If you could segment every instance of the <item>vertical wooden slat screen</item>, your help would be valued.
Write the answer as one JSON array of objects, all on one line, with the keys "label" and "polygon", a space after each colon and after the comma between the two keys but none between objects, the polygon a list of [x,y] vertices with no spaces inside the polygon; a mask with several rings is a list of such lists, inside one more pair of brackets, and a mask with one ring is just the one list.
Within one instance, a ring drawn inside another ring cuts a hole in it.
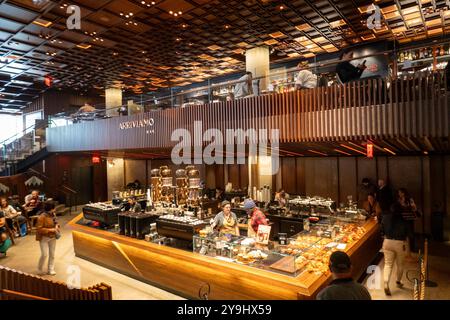
[{"label": "vertical wooden slat screen", "polygon": [[[153,111],[149,113],[82,123],[69,126],[48,129],[47,139],[49,152],[131,149],[156,148],[171,148],[174,144],[170,138],[175,129],[184,128],[193,133],[194,121],[199,120],[203,122],[203,130],[214,128],[220,129],[224,135],[227,129],[269,129],[280,129],[281,142],[320,141],[336,141],[349,139],[388,138],[404,137],[409,138],[436,137],[446,137],[449,133],[449,116],[448,93],[445,89],[447,79],[441,73],[418,73],[394,79],[364,79],[346,84],[320,88],[296,90],[292,92],[278,93],[198,106],[189,106],[184,108]],[[124,121],[141,120],[151,117],[155,120],[154,134],[146,134],[146,130],[136,128],[129,130],[119,130],[119,124]]]},{"label": "vertical wooden slat screen", "polygon": [[[112,300],[111,287],[103,283],[97,285],[88,289],[71,289],[64,283],[41,278],[4,267],[0,266],[0,290],[7,289],[22,294],[30,295],[39,298],[45,298],[55,300]],[[0,299],[3,299],[3,295]]]}]

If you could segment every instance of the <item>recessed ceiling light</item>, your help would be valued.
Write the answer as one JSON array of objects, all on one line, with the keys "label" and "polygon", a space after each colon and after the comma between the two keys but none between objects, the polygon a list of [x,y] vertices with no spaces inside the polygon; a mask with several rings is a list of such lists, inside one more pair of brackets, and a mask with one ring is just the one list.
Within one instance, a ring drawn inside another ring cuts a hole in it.
[{"label": "recessed ceiling light", "polygon": [[92,45],[86,44],[79,44],[76,46],[82,49],[89,49],[91,46]]},{"label": "recessed ceiling light", "polygon": [[32,22],[35,24],[46,28],[49,27],[51,25],[53,24],[51,23],[53,22],[42,19],[36,19],[36,20]]}]

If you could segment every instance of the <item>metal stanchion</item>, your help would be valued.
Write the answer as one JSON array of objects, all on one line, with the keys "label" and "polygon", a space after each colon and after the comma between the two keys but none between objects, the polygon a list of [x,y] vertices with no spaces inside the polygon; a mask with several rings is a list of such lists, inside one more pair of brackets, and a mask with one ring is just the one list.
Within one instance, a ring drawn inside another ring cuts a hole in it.
[{"label": "metal stanchion", "polygon": [[436,287],[438,286],[436,282],[429,280],[428,263],[428,239],[425,239],[424,250],[424,260],[425,276],[424,280],[426,288],[427,287]]}]

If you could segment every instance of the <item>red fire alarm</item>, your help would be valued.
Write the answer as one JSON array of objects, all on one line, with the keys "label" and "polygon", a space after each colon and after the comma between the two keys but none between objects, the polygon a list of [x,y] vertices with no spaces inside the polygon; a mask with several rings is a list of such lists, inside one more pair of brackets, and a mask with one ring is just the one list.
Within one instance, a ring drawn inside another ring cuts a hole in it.
[{"label": "red fire alarm", "polygon": [[373,147],[374,147],[373,143],[369,142],[367,144],[367,157],[369,158],[373,158]]},{"label": "red fire alarm", "polygon": [[45,76],[44,78],[44,82],[47,87],[51,87],[53,79],[51,76]]},{"label": "red fire alarm", "polygon": [[92,163],[94,164],[98,164],[102,161],[101,160],[99,156],[92,156]]}]

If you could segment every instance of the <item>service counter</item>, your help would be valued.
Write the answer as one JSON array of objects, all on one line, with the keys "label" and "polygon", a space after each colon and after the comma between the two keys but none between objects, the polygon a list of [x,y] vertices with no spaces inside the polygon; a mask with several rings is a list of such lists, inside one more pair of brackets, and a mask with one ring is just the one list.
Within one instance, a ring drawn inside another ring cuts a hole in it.
[{"label": "service counter", "polygon": [[[75,255],[79,257],[134,278],[187,298],[197,299],[204,293],[209,291],[208,299],[250,299],[254,300],[277,299],[314,299],[318,292],[331,281],[331,274],[304,272],[295,277],[258,269],[247,266],[225,261],[191,252],[123,236],[116,233],[87,226],[79,223],[84,217],[80,214],[68,223],[73,231],[73,239]],[[365,222],[364,227],[366,231],[362,237],[347,247],[345,251],[349,254],[353,263],[354,277],[358,278],[365,272],[367,267],[375,257],[381,246],[381,239],[377,222],[372,220]]]}]

